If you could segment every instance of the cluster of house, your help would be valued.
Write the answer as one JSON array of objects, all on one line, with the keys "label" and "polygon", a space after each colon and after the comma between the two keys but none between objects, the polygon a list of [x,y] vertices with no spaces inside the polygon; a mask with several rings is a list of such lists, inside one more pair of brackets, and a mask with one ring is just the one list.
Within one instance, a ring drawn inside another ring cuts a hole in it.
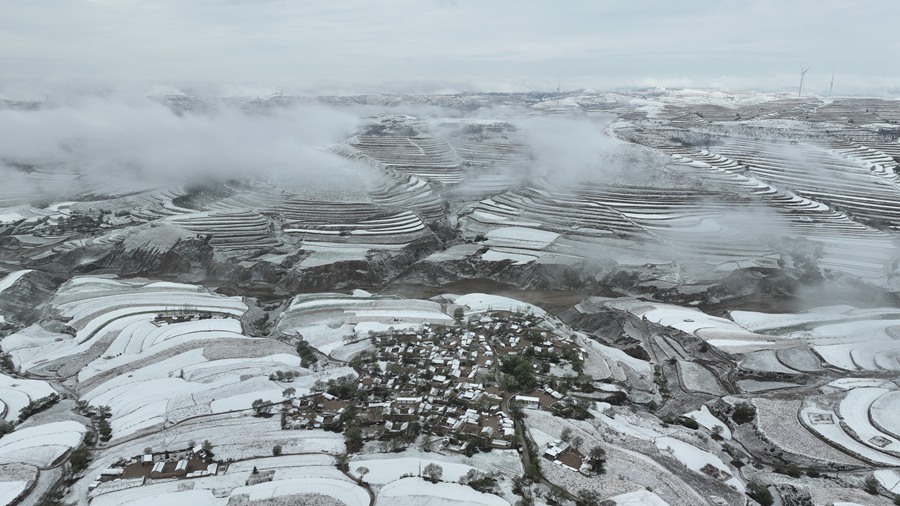
[{"label": "cluster of house", "polygon": [[[419,331],[408,330],[372,335],[375,350],[368,362],[358,367],[362,374],[355,386],[356,391],[364,393],[350,400],[342,400],[324,392],[293,400],[284,420],[285,429],[338,429],[346,417],[346,410],[354,409],[353,417],[369,439],[389,440],[401,436],[416,436],[421,431],[445,438],[448,449],[465,452],[472,444],[480,448],[511,448],[515,442],[515,431],[512,419],[502,410],[503,396],[496,386],[498,357],[521,354],[530,347],[539,348],[541,352],[554,352],[562,348],[573,348],[576,353],[581,353],[574,342],[556,335],[551,329],[541,326],[542,319],[533,315],[498,313],[486,314],[464,325],[441,327],[425,326]],[[546,387],[531,394],[520,399],[529,407],[546,409],[564,396],[551,388]]]},{"label": "cluster of house", "polygon": [[219,463],[209,463],[205,452],[200,445],[192,448],[176,451],[150,452],[134,457],[128,461],[123,460],[122,465],[118,465],[105,469],[89,486],[89,491],[92,491],[102,484],[115,480],[123,480],[140,484],[149,479],[196,478],[214,475],[218,473]]},{"label": "cluster of house", "polygon": [[542,456],[556,465],[566,468],[572,471],[579,472],[586,475],[590,475],[590,465],[581,453],[569,443],[561,440],[556,440],[548,444]]},{"label": "cluster of house", "polygon": [[168,311],[162,313],[158,313],[152,321],[151,323],[158,327],[164,325],[194,321],[211,319],[214,317],[213,313],[205,311],[199,311],[187,309]]}]

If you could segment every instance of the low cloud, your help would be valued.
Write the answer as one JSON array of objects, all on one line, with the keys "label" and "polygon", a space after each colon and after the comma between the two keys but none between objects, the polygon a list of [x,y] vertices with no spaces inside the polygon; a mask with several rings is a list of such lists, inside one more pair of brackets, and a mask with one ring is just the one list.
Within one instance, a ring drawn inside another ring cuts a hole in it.
[{"label": "low cloud", "polygon": [[[313,105],[273,109],[264,113],[246,113],[235,107],[221,105],[200,113],[176,114],[167,107],[148,99],[125,101],[96,99],[76,104],[30,111],[0,110],[0,157],[3,161],[2,175],[25,194],[32,193],[47,195],[85,191],[85,187],[111,179],[141,187],[199,183],[209,180],[275,178],[301,185],[313,185],[354,174],[353,182],[358,182],[360,167],[323,150],[327,146],[345,139],[354,133],[359,123],[359,117],[349,112]],[[56,175],[47,178],[24,174],[36,168]]]}]

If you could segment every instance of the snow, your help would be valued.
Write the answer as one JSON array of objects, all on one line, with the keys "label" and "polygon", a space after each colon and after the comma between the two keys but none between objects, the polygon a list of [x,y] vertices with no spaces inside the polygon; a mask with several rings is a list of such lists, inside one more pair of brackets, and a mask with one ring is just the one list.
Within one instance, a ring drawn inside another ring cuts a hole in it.
[{"label": "snow", "polygon": [[0,373],[0,399],[8,408],[5,418],[8,422],[17,420],[20,410],[33,400],[48,396],[57,392],[47,382],[39,380],[19,379],[10,377],[4,374]]},{"label": "snow", "polygon": [[721,427],[722,429],[719,434],[725,439],[731,440],[731,431],[724,423],[713,415],[705,405],[698,410],[686,413],[684,416],[694,419],[699,424],[712,431],[714,427]]},{"label": "snow", "polygon": [[617,506],[669,506],[669,504],[650,491],[644,490],[638,490],[638,491],[617,495],[610,498]]},{"label": "snow", "polygon": [[678,367],[682,381],[686,389],[696,392],[708,393],[714,395],[722,396],[727,394],[727,393],[711,371],[700,365],[692,362],[684,361],[678,361]]},{"label": "snow", "polygon": [[609,307],[629,312],[634,315],[664,326],[670,327],[706,340],[718,339],[717,347],[723,340],[736,341],[752,341],[756,339],[766,339],[767,337],[752,332],[727,319],[708,315],[694,308],[686,308],[670,304],[645,302],[634,299],[624,298],[620,299],[608,299],[603,304]]},{"label": "snow", "polygon": [[382,319],[389,318],[402,320],[403,319],[417,319],[447,323],[451,322],[453,318],[441,312],[436,311],[407,310],[392,308],[384,308],[382,309],[368,309],[351,311],[351,314],[361,319],[374,318],[378,318]]},{"label": "snow", "polygon": [[[846,433],[837,422],[837,416],[831,411],[810,407],[801,410],[800,415],[802,420],[807,427],[840,448],[844,449],[854,455],[876,463],[891,466],[900,466],[900,458],[892,457],[860,443]],[[810,414],[819,419],[831,419],[833,423],[817,423],[810,419]]]},{"label": "snow", "polygon": [[507,260],[512,261],[513,265],[523,265],[533,261],[537,258],[535,255],[522,254],[499,250],[495,248],[491,248],[480,256],[482,260],[492,262],[506,261]]},{"label": "snow", "polygon": [[[870,446],[884,451],[900,453],[900,442],[874,427],[870,421],[869,416],[870,407],[877,399],[890,391],[886,388],[862,387],[850,390],[840,404],[840,414],[845,423],[855,432],[858,438]],[[887,444],[874,444],[872,440],[881,442]]]},{"label": "snow", "polygon": [[376,504],[388,504],[396,506],[448,506],[462,504],[477,506],[510,506],[507,501],[497,496],[478,492],[469,487],[455,483],[431,483],[420,478],[412,477],[395,481],[383,487],[377,497]]},{"label": "snow", "polygon": [[897,415],[900,411],[900,391],[892,391],[885,394],[873,402],[870,411],[871,418],[874,423],[882,429],[896,437],[900,437],[900,419]]},{"label": "snow", "polygon": [[11,287],[14,284],[23,276],[28,273],[33,271],[30,269],[21,270],[12,272],[7,275],[0,280],[0,293]]},{"label": "snow", "polygon": [[335,498],[348,506],[369,506],[369,496],[366,490],[346,480],[342,480],[326,478],[293,478],[261,483],[237,488],[232,492],[232,496],[243,494],[249,494],[250,502],[288,495],[301,494],[320,494]]},{"label": "snow", "polygon": [[[655,444],[659,450],[664,451],[671,452],[673,456],[691,470],[699,472],[701,468],[710,465],[722,471],[731,475],[731,470],[717,457],[706,451],[700,449],[694,446],[671,437],[663,437],[655,439]],[[725,482],[741,492],[744,492],[744,484],[733,476],[725,481]]]},{"label": "snow", "polygon": [[[300,361],[297,356],[288,354],[275,354],[257,358],[207,360],[204,349],[197,348],[142,367],[135,366],[129,374],[114,376],[94,386],[83,394],[83,398],[94,405],[109,405],[112,411],[112,425],[114,437],[120,439],[146,428],[168,422],[177,422],[185,418],[196,415],[248,409],[257,398],[272,402],[282,401],[283,386],[268,379],[268,375],[277,370],[299,370]],[[311,375],[298,377],[292,384],[301,395],[307,392],[315,380]],[[352,372],[351,368],[333,368],[315,377],[322,377],[341,372]]]},{"label": "snow", "polygon": [[431,460],[427,458],[370,458],[366,456],[353,459],[350,463],[350,469],[355,475],[357,467],[364,466],[371,471],[364,476],[365,481],[377,485],[383,485],[400,479],[405,474],[418,475],[421,469],[433,462],[441,466],[443,470],[442,481],[457,481],[474,467],[467,465],[439,460]]},{"label": "snow", "polygon": [[896,385],[892,382],[885,380],[870,378],[841,378],[828,383],[828,386],[837,388],[843,390],[848,390],[856,388],[871,387],[880,388],[895,389]]},{"label": "snow", "polygon": [[604,345],[592,339],[585,339],[584,342],[588,347],[596,350],[605,357],[611,360],[625,364],[639,374],[649,375],[652,370],[651,364],[647,361],[641,360],[631,356],[618,349]]},{"label": "snow", "polygon": [[900,370],[900,341],[894,337],[898,332],[900,320],[892,318],[886,319],[858,320],[819,326],[806,333],[804,337],[814,341],[813,349],[827,362],[845,370]]},{"label": "snow", "polygon": [[486,236],[490,246],[505,246],[520,247],[537,250],[546,248],[558,238],[559,234],[554,232],[522,227],[502,227],[491,230]]},{"label": "snow", "polygon": [[360,322],[355,325],[354,330],[355,334],[360,337],[367,336],[369,332],[380,333],[385,332],[392,328],[396,330],[416,330],[422,328],[421,324],[416,323],[402,322],[391,324],[372,322]]},{"label": "snow", "polygon": [[536,306],[521,301],[506,297],[479,293],[472,293],[460,296],[449,294],[444,296],[451,300],[456,304],[468,306],[471,311],[476,313],[490,311],[498,311],[523,312],[532,313],[538,316],[545,316],[546,312],[542,309]]},{"label": "snow", "polygon": [[[144,490],[140,495],[111,493],[98,495],[91,501],[91,506],[121,506],[126,504],[130,506],[157,506],[161,504],[168,506],[224,506],[226,501],[215,498],[211,490],[200,489],[198,490],[187,490],[176,492],[150,494],[149,491]],[[139,491],[144,487],[138,487]]]},{"label": "snow", "polygon": [[6,213],[0,213],[0,224],[8,224],[23,220],[26,217],[17,212],[8,212]]},{"label": "snow", "polygon": [[706,342],[710,345],[725,351],[736,352],[745,351],[743,352],[768,348],[775,344],[775,341],[761,340],[757,341],[753,340],[719,339],[708,339]]},{"label": "snow", "polygon": [[853,308],[849,306],[834,307],[829,313],[812,312],[800,313],[764,313],[748,311],[731,311],[729,314],[732,320],[738,324],[752,331],[770,330],[803,325],[844,318],[846,317],[843,313]]},{"label": "snow", "polygon": [[49,465],[70,449],[79,446],[87,429],[79,423],[74,421],[62,421],[19,429],[0,438],[0,462],[21,462],[43,467]]},{"label": "snow", "polygon": [[900,494],[900,472],[892,470],[876,470],[873,474],[882,486],[895,494]]},{"label": "snow", "polygon": [[17,480],[15,481],[0,481],[0,505],[9,505],[23,492],[28,488],[28,481],[22,480]]}]

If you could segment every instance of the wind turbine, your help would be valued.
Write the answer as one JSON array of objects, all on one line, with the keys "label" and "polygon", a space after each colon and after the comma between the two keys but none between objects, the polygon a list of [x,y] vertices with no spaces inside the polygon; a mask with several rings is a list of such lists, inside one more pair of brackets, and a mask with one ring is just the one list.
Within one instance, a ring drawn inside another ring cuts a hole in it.
[{"label": "wind turbine", "polygon": [[803,80],[804,82],[805,75],[810,69],[812,67],[808,67],[804,70],[801,62],[801,77],[800,84],[798,92],[798,97],[800,97],[802,92]]}]

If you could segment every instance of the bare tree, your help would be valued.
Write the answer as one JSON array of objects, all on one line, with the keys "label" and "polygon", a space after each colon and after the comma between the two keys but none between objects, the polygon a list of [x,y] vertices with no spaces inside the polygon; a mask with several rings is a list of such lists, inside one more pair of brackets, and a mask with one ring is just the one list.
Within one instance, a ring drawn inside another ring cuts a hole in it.
[{"label": "bare tree", "polygon": [[435,483],[441,480],[443,472],[443,468],[439,465],[435,463],[429,463],[423,470],[423,474],[426,478]]}]

